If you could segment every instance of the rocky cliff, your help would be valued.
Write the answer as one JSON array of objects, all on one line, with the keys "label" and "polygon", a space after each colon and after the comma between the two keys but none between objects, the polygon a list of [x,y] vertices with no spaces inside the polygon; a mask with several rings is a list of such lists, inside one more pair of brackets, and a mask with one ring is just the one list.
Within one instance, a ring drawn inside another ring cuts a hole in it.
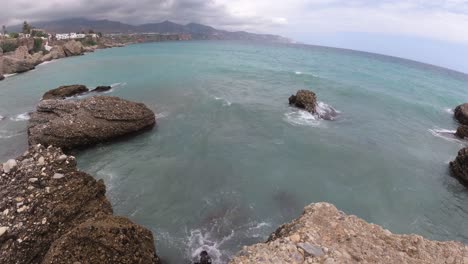
[{"label": "rocky cliff", "polygon": [[154,248],[154,240],[151,232],[125,218],[113,216],[111,206],[105,195],[106,189],[102,180],[97,181],[91,176],[76,169],[76,158],[64,154],[60,149],[52,147],[46,148],[40,144],[32,147],[22,156],[8,161],[0,167],[0,236],[0,263],[115,263],[160,263]]},{"label": "rocky cliff", "polygon": [[468,263],[468,246],[455,242],[439,242],[429,240],[417,235],[397,235],[374,224],[370,224],[355,216],[347,215],[328,203],[318,203],[307,206],[301,216],[293,221],[278,228],[276,232],[271,235],[267,242],[246,247],[229,263],[233,264],[264,263],[323,263],[327,264],[340,263],[428,263],[449,263],[464,264]]}]

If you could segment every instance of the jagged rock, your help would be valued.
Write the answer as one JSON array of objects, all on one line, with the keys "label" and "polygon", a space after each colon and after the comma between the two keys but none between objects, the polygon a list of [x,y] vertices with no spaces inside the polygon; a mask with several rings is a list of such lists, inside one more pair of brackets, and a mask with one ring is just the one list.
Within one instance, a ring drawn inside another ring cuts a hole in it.
[{"label": "jagged rock", "polygon": [[51,145],[67,149],[76,147],[92,145],[153,127],[156,123],[155,114],[143,104],[132,102],[115,97],[103,96],[96,96],[80,100],[47,100],[41,101],[37,107],[37,111],[31,114],[30,122],[28,132],[30,145],[38,144]]},{"label": "jagged rock", "polygon": [[[32,147],[22,156],[17,158],[18,169],[5,174],[0,179],[0,207],[4,211],[0,216],[0,226],[9,227],[0,237],[1,252],[0,257],[0,263],[15,263],[19,264],[36,263],[71,263],[75,261],[83,263],[132,263],[130,262],[119,262],[119,260],[139,260],[133,263],[157,263],[152,234],[147,230],[123,218],[113,217],[111,205],[105,196],[105,186],[102,180],[98,181],[88,174],[78,171],[76,167],[76,160],[73,156],[69,156],[65,159],[60,159],[64,154],[59,148],[37,145]],[[54,180],[53,175],[58,172],[66,176],[59,180]],[[44,157],[46,166],[38,166],[38,157]],[[30,181],[33,177],[38,180]],[[104,255],[105,260],[101,259]]]},{"label": "jagged rock", "polygon": [[295,94],[297,95],[292,95],[289,99],[289,104],[299,108],[304,109],[309,112],[313,114],[317,113],[316,112],[316,108],[317,102],[316,95],[312,91],[304,90],[300,90]]},{"label": "jagged rock", "polygon": [[89,90],[86,86],[82,85],[68,85],[66,86],[61,86],[55,89],[53,89],[45,93],[42,98],[43,100],[54,99],[65,99],[65,98],[85,93],[89,91]]},{"label": "jagged rock", "polygon": [[146,229],[134,224],[126,218],[110,216],[104,216],[84,223],[78,226],[71,231],[54,242],[44,259],[43,264],[65,264],[79,262],[86,259],[87,263],[118,263],[122,264],[143,263],[159,263],[159,260],[154,251],[154,242],[153,237],[150,231]]},{"label": "jagged rock", "polygon": [[468,148],[464,148],[459,151],[457,156],[455,160],[454,161],[450,163],[450,168],[453,175],[456,178],[463,184],[468,187]]},{"label": "jagged rock", "polygon": [[4,80],[5,79],[4,75],[0,73],[0,81]]},{"label": "jagged rock", "polygon": [[31,58],[31,56],[27,47],[25,46],[19,46],[14,52],[12,56],[13,57],[20,60],[26,60]]},{"label": "jagged rock", "polygon": [[66,57],[64,50],[62,46],[53,46],[49,53],[43,56],[42,60],[44,61],[48,61],[62,58]]},{"label": "jagged rock", "polygon": [[3,74],[6,74],[21,73],[29,71],[35,68],[35,65],[30,62],[29,60],[19,59],[16,58],[11,56],[1,56],[0,59],[0,65],[2,65],[2,70]]},{"label": "jagged rock", "polygon": [[63,45],[63,49],[67,57],[74,56],[83,55],[84,51],[84,49],[82,43],[74,40],[70,40],[72,41],[69,41]]},{"label": "jagged rock", "polygon": [[467,138],[468,138],[468,125],[460,125],[457,130],[455,135],[460,138],[462,139]]},{"label": "jagged rock", "polygon": [[100,86],[96,87],[96,88],[91,91],[93,92],[103,92],[111,90],[113,88],[110,86]]},{"label": "jagged rock", "polygon": [[[307,206],[301,216],[290,223],[284,224],[271,235],[267,242],[245,247],[236,257],[231,260],[230,264],[285,263],[385,263],[391,264],[396,263],[468,263],[468,247],[458,242],[441,242],[429,240],[417,235],[397,235],[374,224],[370,224],[355,216],[349,216],[338,210],[332,205],[327,203],[318,203]],[[300,243],[296,239],[300,237]]]},{"label": "jagged rock", "polygon": [[3,164],[3,171],[6,173],[11,173],[9,172],[17,167],[17,163],[16,160],[12,159],[9,160]]},{"label": "jagged rock", "polygon": [[468,103],[466,103],[456,107],[454,111],[454,115],[455,119],[459,122],[464,125],[468,125]]}]

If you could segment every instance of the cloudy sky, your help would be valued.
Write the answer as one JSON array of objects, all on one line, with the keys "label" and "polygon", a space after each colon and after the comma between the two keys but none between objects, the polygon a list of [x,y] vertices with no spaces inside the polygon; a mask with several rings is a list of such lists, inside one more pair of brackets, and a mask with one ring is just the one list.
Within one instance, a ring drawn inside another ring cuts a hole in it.
[{"label": "cloudy sky", "polygon": [[182,23],[197,22],[228,30],[245,30],[254,32],[279,34],[301,42],[362,50],[398,56],[426,62],[468,72],[468,0],[292,0],[131,0],[47,0],[35,1],[32,5],[30,0],[3,0],[0,12],[0,24],[12,25],[22,21],[47,20],[75,17],[116,20],[132,24],[136,24],[169,20]]}]

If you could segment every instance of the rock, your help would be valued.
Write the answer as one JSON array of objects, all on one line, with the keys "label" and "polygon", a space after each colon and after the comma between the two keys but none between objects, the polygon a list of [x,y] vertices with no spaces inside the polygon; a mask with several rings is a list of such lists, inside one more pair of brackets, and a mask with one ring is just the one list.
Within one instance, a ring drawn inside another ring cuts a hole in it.
[{"label": "rock", "polygon": [[455,134],[458,137],[462,139],[467,138],[468,138],[468,125],[460,125],[457,130]]},{"label": "rock", "polygon": [[28,181],[32,183],[34,183],[38,181],[38,178],[30,178]]},{"label": "rock", "polygon": [[52,178],[55,179],[61,179],[65,177],[64,174],[56,173],[55,173]]},{"label": "rock", "polygon": [[4,75],[0,73],[0,81],[4,80],[5,79]]},{"label": "rock", "polygon": [[464,148],[458,152],[458,154],[455,160],[454,161],[450,163],[450,168],[453,176],[457,179],[463,184],[468,187],[468,148]]},{"label": "rock", "polygon": [[96,87],[96,88],[91,91],[93,92],[103,92],[111,90],[113,88],[110,86],[100,86]]},{"label": "rock", "polygon": [[78,226],[71,231],[54,242],[44,259],[42,264],[71,263],[81,261],[86,259],[87,263],[129,263],[159,263],[159,260],[154,251],[154,242],[153,237],[150,231],[134,224],[129,219],[113,216],[104,216],[84,223]]},{"label": "rock", "polygon": [[456,107],[454,111],[454,116],[457,121],[458,119],[458,122],[464,125],[468,125],[468,103],[466,103]]},{"label": "rock", "polygon": [[[306,207],[300,217],[278,228],[269,238],[266,242],[246,247],[229,262],[233,264],[276,263],[386,263],[390,264],[397,263],[441,263],[463,263],[468,255],[468,247],[459,242],[441,242],[425,239],[417,235],[398,235],[388,232],[380,226],[370,224],[355,216],[346,215],[331,204],[325,203],[316,203]],[[295,234],[300,235],[302,243],[296,244],[289,239]],[[295,257],[297,251],[303,253],[304,259],[300,260]]]},{"label": "rock", "polygon": [[67,57],[74,56],[83,55],[84,51],[84,49],[82,43],[74,40],[71,40],[64,44],[63,47],[64,52]]},{"label": "rock", "polygon": [[68,97],[79,95],[88,92],[89,90],[86,86],[82,85],[68,85],[66,86],[61,86],[55,89],[53,89],[47,92],[43,95],[42,100],[55,99],[64,99]]},{"label": "rock", "polygon": [[295,94],[297,95],[292,95],[289,99],[289,104],[299,108],[304,109],[309,112],[313,114],[317,113],[316,112],[316,108],[317,102],[316,95],[312,91],[304,90],[300,90]]},{"label": "rock", "polygon": [[0,57],[0,65],[2,65],[3,72],[1,73],[6,74],[21,73],[29,71],[35,68],[35,65],[28,61],[29,60],[19,59],[15,58],[11,56],[4,56]]},{"label": "rock", "polygon": [[44,157],[41,156],[38,160],[38,164],[39,166],[43,166],[45,164],[45,160]]},{"label": "rock", "polygon": [[50,52],[42,57],[42,61],[48,61],[62,58],[66,57],[64,50],[62,46],[54,46],[50,51]]},{"label": "rock", "polygon": [[[17,158],[18,164],[18,169],[11,173],[0,177],[0,198],[0,207],[4,211],[0,218],[1,226],[10,228],[0,238],[1,251],[0,263],[15,263],[19,264],[36,263],[158,263],[155,253],[153,236],[150,231],[123,218],[112,216],[112,209],[111,205],[105,196],[106,189],[102,180],[97,180],[93,177],[77,169],[75,160],[68,156],[67,163],[57,159],[64,155],[60,148],[52,147],[46,148],[41,145],[36,145],[29,148],[25,155]],[[57,171],[67,176],[58,181],[48,177],[41,178],[40,185],[46,187],[28,188],[29,180],[39,175],[43,171],[51,176]],[[46,167],[22,161],[34,159],[39,156],[45,157]],[[5,229],[0,227],[0,233]]]},{"label": "rock", "polygon": [[17,160],[11,159],[9,160],[5,163],[3,165],[3,170],[5,173],[9,173],[14,169],[17,167],[17,162],[15,161]]},{"label": "rock", "polygon": [[0,237],[2,237],[5,233],[6,235],[6,231],[7,232],[9,228],[4,226],[0,227]]},{"label": "rock", "polygon": [[57,160],[60,161],[65,161],[67,159],[67,155],[66,155],[62,154],[64,155],[59,156]]},{"label": "rock", "polygon": [[17,59],[22,60],[26,60],[31,58],[31,56],[27,47],[25,46],[19,46],[14,52],[12,56]]},{"label": "rock", "polygon": [[37,111],[32,114],[29,123],[28,133],[30,145],[40,144],[48,146],[51,145],[67,149],[84,146],[92,145],[151,128],[156,124],[155,114],[143,104],[124,100],[117,97],[101,96],[96,96],[79,100],[47,100],[41,101],[37,107]]}]

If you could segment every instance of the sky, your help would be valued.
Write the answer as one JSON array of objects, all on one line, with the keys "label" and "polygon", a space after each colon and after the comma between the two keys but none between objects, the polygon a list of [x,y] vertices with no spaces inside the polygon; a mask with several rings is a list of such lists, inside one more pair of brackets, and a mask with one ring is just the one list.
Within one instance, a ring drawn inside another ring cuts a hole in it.
[{"label": "sky", "polygon": [[258,33],[269,33],[281,35],[302,43],[354,49],[396,56],[429,63],[468,73],[468,0],[290,0],[130,0],[47,0],[35,1],[32,5],[30,0],[0,0],[2,2],[0,10],[0,24],[12,25],[20,23],[25,20],[32,22],[77,17],[115,20],[131,24],[138,24],[168,20],[180,23],[196,22],[227,30],[243,30]]}]

